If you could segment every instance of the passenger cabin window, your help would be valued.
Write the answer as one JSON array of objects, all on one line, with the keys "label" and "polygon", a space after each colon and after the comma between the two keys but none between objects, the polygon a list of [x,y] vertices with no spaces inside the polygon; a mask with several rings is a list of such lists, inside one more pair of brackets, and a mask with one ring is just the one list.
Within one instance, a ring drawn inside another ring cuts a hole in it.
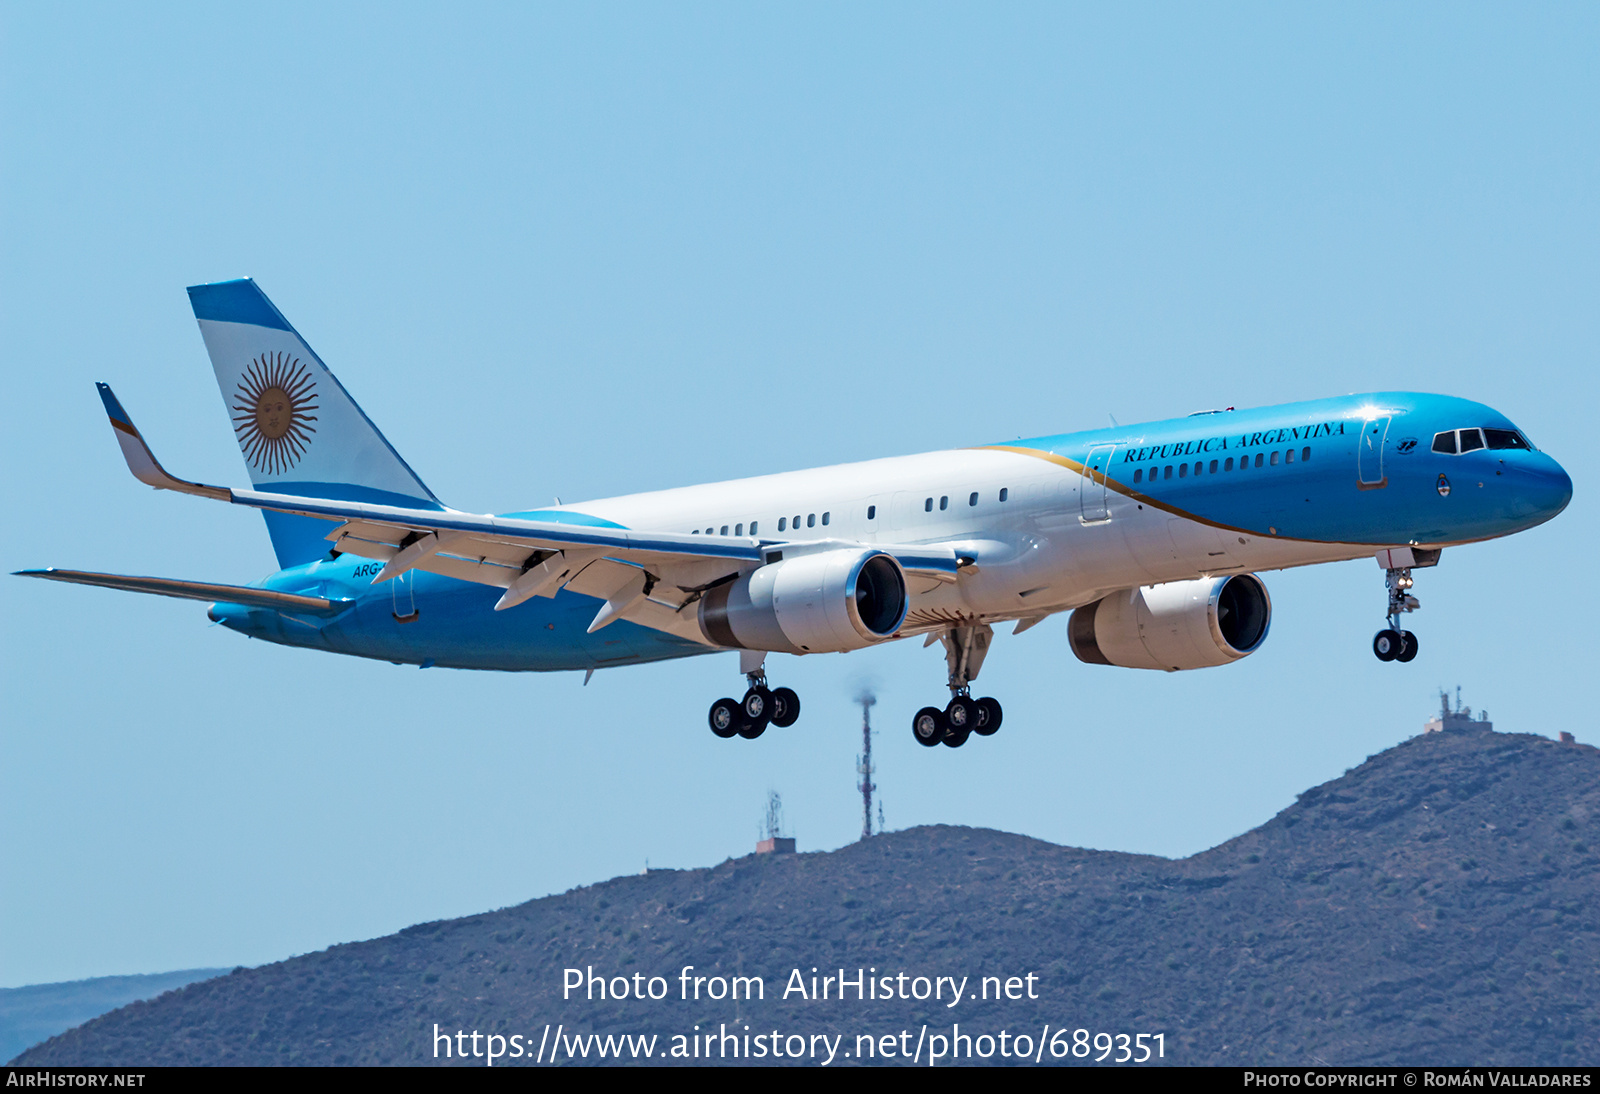
[{"label": "passenger cabin window", "polygon": [[1276,450],[1270,454],[1270,466],[1278,466],[1280,455]]},{"label": "passenger cabin window", "polygon": [[751,521],[749,529],[750,536],[757,536],[758,523],[757,521]]},{"label": "passenger cabin window", "polygon": [[809,514],[807,517],[807,528],[814,527],[816,523],[816,514]]},{"label": "passenger cabin window", "polygon": [[1008,500],[1008,488],[1002,488],[999,492],[999,501],[1003,503]]},{"label": "passenger cabin window", "polygon": [[741,536],[744,534],[744,526],[742,522],[735,525],[735,536]]},{"label": "passenger cabin window", "polygon": [[1133,478],[1134,483],[1139,483],[1142,481],[1143,473],[1143,469],[1136,469]]},{"label": "passenger cabin window", "polygon": [[1201,474],[1203,470],[1203,463],[1198,461],[1194,464],[1194,472],[1197,476]]},{"label": "passenger cabin window", "polygon": [[1224,471],[1231,472],[1234,468],[1234,459],[1230,457],[1225,460],[1224,467]]},{"label": "passenger cabin window", "polygon": [[786,530],[787,518],[780,517],[778,523],[778,531],[782,532]]},{"label": "passenger cabin window", "polygon": [[1163,479],[1171,479],[1173,476],[1173,467],[1170,465],[1165,465],[1163,472]]},{"label": "passenger cabin window", "polygon": [[945,511],[948,507],[948,496],[941,496],[939,500],[939,507],[940,511]]},{"label": "passenger cabin window", "polygon": [[1459,443],[1461,453],[1477,450],[1485,447],[1480,429],[1461,429]]},{"label": "passenger cabin window", "polygon": [[1215,474],[1218,470],[1219,464],[1217,460],[1212,460],[1209,465],[1209,473]]},{"label": "passenger cabin window", "polygon": [[825,526],[829,525],[830,521],[830,512],[823,512],[821,523]]},{"label": "passenger cabin window", "polygon": [[1294,463],[1296,453],[1292,449],[1285,452],[1285,463]]},{"label": "passenger cabin window", "polygon": [[933,508],[933,499],[930,497],[925,500],[925,512],[932,512]]},{"label": "passenger cabin window", "polygon": [[871,520],[875,519],[876,509],[875,505],[869,505],[867,512],[867,519]]},{"label": "passenger cabin window", "polygon": [[1301,455],[1301,461],[1304,462],[1309,460],[1311,454],[1311,450],[1309,446],[1302,448]]},{"label": "passenger cabin window", "polygon": [[969,496],[969,506],[976,506],[978,503],[979,494],[976,492],[972,492]]},{"label": "passenger cabin window", "polygon": [[1179,465],[1178,473],[1180,478],[1186,478],[1189,469],[1187,464]]},{"label": "passenger cabin window", "polygon": [[729,526],[721,526],[720,530],[720,534],[726,536],[729,531]]},{"label": "passenger cabin window", "polygon": [[1264,455],[1261,453],[1256,453],[1254,459],[1254,467],[1259,469],[1259,468],[1263,467],[1264,461]]}]

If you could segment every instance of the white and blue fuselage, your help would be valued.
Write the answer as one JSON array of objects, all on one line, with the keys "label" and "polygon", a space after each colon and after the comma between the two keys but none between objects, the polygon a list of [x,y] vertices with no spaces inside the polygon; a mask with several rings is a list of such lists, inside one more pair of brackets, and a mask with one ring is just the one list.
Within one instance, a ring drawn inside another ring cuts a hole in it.
[{"label": "white and blue fuselage", "polygon": [[917,634],[944,643],[951,701],[912,718],[919,743],[956,745],[1000,727],[999,701],[969,694],[999,622],[1015,621],[1017,631],[1069,610],[1068,645],[1086,663],[1170,671],[1225,664],[1251,654],[1266,637],[1272,606],[1256,571],[1375,556],[1386,572],[1388,626],[1372,639],[1380,660],[1408,662],[1419,642],[1400,622],[1414,608],[1411,568],[1435,565],[1443,548],[1516,533],[1555,517],[1572,496],[1569,476],[1497,410],[1462,398],[1401,392],[1374,393],[905,456],[494,515],[452,510],[431,493],[277,308],[248,279],[190,287],[189,295],[252,485],[247,489],[203,485],[168,474],[107,385],[99,392],[131,473],[150,486],[261,509],[282,569],[254,586],[67,570],[26,571],[27,576],[208,601],[210,617],[233,630],[275,643],[409,664],[503,671],[589,670],[736,649],[750,690],[712,704],[708,722],[718,735],[753,737],[798,718],[799,696],[766,683],[767,653],[845,652]]},{"label": "white and blue fuselage", "polygon": [[[773,545],[812,541],[952,546],[964,563],[960,581],[912,581],[901,636],[954,626],[1032,620],[1083,606],[1120,589],[1365,557],[1389,547],[1440,548],[1513,534],[1559,514],[1571,497],[1571,480],[1555,460],[1532,447],[1505,416],[1479,403],[1449,396],[1392,392],[1349,396],[885,459],[598,500],[508,515],[516,518],[681,535],[733,536]],[[230,629],[269,641],[397,662],[477,669],[551,671],[623,665],[713,652],[715,647],[626,620],[590,633],[598,600],[569,590],[495,613],[499,590],[418,569],[375,587],[382,563],[342,554],[283,569],[260,587],[349,603],[338,615],[322,616],[218,603],[210,615]]]}]

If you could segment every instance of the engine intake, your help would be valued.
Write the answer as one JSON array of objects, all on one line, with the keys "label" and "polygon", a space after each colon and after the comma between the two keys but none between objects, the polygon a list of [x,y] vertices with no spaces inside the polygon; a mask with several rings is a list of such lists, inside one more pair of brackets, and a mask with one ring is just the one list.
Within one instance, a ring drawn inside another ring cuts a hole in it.
[{"label": "engine intake", "polygon": [[904,622],[908,603],[903,569],[891,555],[869,549],[837,549],[792,557],[769,563],[727,584],[707,591],[700,601],[699,622],[707,641],[724,647],[792,653],[835,652],[857,649],[890,638]]},{"label": "engine intake", "polygon": [[1176,582],[1118,592],[1076,610],[1068,623],[1069,642],[1076,657],[1087,663],[1173,671],[1227,664],[1251,654],[1262,644],[1270,627],[1271,603],[1264,585],[1256,575],[1247,574]]}]

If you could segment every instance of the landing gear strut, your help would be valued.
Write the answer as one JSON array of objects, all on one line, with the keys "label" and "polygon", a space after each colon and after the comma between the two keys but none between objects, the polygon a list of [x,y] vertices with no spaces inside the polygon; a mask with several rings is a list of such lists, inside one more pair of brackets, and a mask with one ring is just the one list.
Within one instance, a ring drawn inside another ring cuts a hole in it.
[{"label": "landing gear strut", "polygon": [[[970,683],[978,674],[993,637],[992,627],[984,624],[954,627],[936,634],[945,647],[951,698],[946,708],[924,707],[913,718],[913,733],[918,743],[930,747],[943,743],[950,747],[961,747],[973,732],[985,737],[991,735],[1001,726],[1002,712],[999,701],[988,697],[972,699]],[[929,645],[935,636],[930,635]]]},{"label": "landing gear strut", "polygon": [[708,720],[713,733],[722,738],[737,736],[752,739],[759,738],[770,724],[781,728],[790,726],[798,719],[800,711],[800,697],[788,687],[768,688],[764,665],[765,652],[742,650],[740,667],[748,682],[748,688],[742,700],[722,698],[711,705]]},{"label": "landing gear strut", "polygon": [[1414,659],[1418,650],[1418,641],[1413,633],[1400,627],[1401,614],[1419,610],[1421,602],[1408,591],[1414,586],[1410,567],[1385,567],[1385,578],[1388,595],[1387,617],[1388,627],[1377,633],[1373,640],[1373,652],[1380,661],[1393,661],[1408,662]]}]

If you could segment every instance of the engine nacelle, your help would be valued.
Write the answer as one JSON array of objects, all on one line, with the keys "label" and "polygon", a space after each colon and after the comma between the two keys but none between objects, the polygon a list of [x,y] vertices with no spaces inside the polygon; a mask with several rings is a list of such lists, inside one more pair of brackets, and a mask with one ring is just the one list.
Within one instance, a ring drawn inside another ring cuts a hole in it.
[{"label": "engine nacelle", "polygon": [[870,549],[838,549],[800,555],[769,563],[732,582],[707,591],[700,601],[699,623],[707,639],[718,646],[790,653],[836,652],[857,649],[890,638],[904,622],[908,604],[904,571],[891,555]]},{"label": "engine nacelle", "polygon": [[1195,579],[1121,591],[1074,611],[1068,624],[1069,641],[1075,656],[1087,663],[1172,671],[1228,664],[1249,655],[1263,643],[1270,625],[1271,604],[1263,582],[1253,574]]}]

